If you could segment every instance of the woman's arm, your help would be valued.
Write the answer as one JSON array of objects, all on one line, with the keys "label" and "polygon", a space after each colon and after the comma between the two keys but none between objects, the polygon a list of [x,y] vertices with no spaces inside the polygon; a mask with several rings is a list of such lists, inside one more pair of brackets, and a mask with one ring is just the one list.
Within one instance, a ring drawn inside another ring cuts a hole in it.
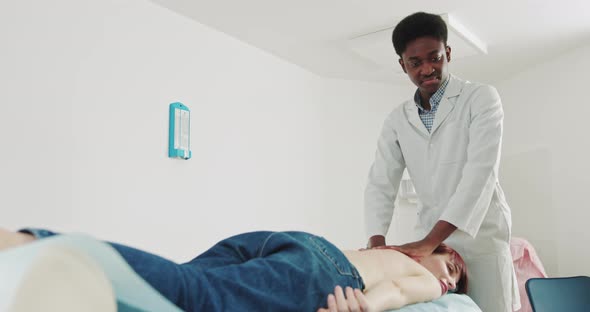
[{"label": "woman's arm", "polygon": [[343,289],[339,286],[335,287],[334,294],[329,295],[327,300],[328,308],[324,308],[318,309],[318,312],[334,312],[338,311],[365,312],[375,312],[393,309],[397,309],[410,304],[433,300],[441,296],[441,289],[439,283],[433,276],[425,275],[417,275],[403,278],[393,281],[384,281],[380,283],[363,293],[358,289],[354,289],[347,287],[345,296]]},{"label": "woman's arm", "polygon": [[371,311],[381,311],[400,308],[409,304],[430,301],[440,297],[442,293],[440,285],[434,276],[430,275],[417,275],[415,276],[410,276],[390,281],[383,281],[365,292],[365,296],[369,305]]}]

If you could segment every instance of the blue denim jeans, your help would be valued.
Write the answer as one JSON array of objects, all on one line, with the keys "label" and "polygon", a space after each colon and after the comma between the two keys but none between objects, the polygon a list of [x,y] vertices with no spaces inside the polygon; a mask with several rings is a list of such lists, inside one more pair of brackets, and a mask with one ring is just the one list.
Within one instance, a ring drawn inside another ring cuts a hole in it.
[{"label": "blue denim jeans", "polygon": [[[110,243],[142,278],[169,300],[185,311],[315,311],[320,307],[326,306],[327,295],[332,292],[336,285],[363,289],[364,285],[357,271],[338,248],[323,238],[304,232],[252,232],[231,237],[221,241],[208,250],[187,263],[179,264],[150,253],[115,243]],[[25,229],[21,232],[28,232],[40,238],[56,235],[56,233],[40,229]]]}]

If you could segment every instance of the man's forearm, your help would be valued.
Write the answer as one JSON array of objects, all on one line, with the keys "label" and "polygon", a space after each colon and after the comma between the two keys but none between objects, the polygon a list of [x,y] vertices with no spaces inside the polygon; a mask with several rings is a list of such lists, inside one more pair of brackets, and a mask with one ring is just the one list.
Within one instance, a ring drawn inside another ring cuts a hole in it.
[{"label": "man's forearm", "polygon": [[457,228],[456,226],[448,222],[443,220],[439,220],[428,234],[424,239],[427,244],[435,248],[438,246],[454,232]]}]

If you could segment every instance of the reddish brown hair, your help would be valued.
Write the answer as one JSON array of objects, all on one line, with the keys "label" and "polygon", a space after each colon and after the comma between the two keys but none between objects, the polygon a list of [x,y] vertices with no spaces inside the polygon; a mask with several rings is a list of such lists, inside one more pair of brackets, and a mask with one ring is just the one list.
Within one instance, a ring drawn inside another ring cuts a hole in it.
[{"label": "reddish brown hair", "polygon": [[460,274],[459,278],[457,282],[455,293],[461,294],[465,294],[467,292],[468,284],[467,267],[463,259],[459,253],[452,248],[442,242],[432,253],[439,254],[449,254],[452,260],[459,268]]}]

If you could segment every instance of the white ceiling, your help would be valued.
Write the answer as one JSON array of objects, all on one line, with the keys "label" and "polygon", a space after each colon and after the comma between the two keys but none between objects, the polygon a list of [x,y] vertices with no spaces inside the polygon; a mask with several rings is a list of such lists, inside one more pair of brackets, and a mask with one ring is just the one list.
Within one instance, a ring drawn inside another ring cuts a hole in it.
[{"label": "white ceiling", "polygon": [[[391,64],[378,64],[362,57],[351,48],[350,40],[359,36],[392,27],[403,17],[417,11],[451,15],[486,44],[488,53],[451,60],[451,71],[470,80],[492,83],[510,76],[536,64],[558,57],[565,52],[590,43],[590,0],[563,0],[559,1],[539,0],[405,0],[260,0],[150,0],[162,6],[266,51],[324,77],[356,80],[407,83],[407,78],[398,70],[397,57],[391,44]],[[572,60],[571,65],[575,66],[576,60]],[[454,54],[461,53],[455,49]]]}]

